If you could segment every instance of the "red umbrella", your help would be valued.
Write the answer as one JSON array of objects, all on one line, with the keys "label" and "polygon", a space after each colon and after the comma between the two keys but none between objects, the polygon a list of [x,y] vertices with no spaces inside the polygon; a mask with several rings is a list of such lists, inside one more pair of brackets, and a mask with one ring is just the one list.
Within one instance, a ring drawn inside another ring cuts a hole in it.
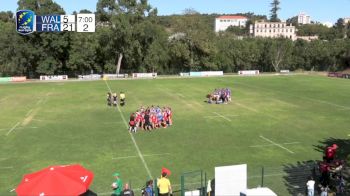
[{"label": "red umbrella", "polygon": [[60,165],[58,166],[51,166],[43,169],[37,172],[25,175],[20,183],[16,189],[17,196],[76,196],[86,192],[93,179],[93,173],[79,165]]}]

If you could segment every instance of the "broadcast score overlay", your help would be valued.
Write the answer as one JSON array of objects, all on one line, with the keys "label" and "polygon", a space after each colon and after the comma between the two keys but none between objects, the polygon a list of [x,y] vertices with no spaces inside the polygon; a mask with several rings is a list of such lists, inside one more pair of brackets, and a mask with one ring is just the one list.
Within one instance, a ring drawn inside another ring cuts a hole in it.
[{"label": "broadcast score overlay", "polygon": [[16,12],[16,29],[19,34],[26,35],[35,32],[63,32],[67,31],[86,32],[95,32],[95,14],[88,14],[66,15],[35,15],[34,11],[28,10],[20,10]]}]

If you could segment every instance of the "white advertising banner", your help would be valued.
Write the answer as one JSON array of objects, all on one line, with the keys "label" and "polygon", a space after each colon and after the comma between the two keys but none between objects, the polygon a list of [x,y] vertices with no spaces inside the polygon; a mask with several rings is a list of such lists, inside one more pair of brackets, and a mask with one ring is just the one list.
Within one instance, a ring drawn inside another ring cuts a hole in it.
[{"label": "white advertising banner", "polygon": [[242,70],[237,72],[239,73],[237,74],[242,75],[258,75],[259,74],[259,70]]},{"label": "white advertising banner", "polygon": [[40,75],[40,80],[68,80],[68,76],[66,75],[42,75],[41,77]]},{"label": "white advertising banner", "polygon": [[236,165],[219,167],[215,167],[215,195],[226,196],[239,196],[242,191],[247,189],[247,167],[246,163],[241,165]]},{"label": "white advertising banner", "polygon": [[134,78],[153,78],[157,77],[157,73],[133,73],[132,76]]}]

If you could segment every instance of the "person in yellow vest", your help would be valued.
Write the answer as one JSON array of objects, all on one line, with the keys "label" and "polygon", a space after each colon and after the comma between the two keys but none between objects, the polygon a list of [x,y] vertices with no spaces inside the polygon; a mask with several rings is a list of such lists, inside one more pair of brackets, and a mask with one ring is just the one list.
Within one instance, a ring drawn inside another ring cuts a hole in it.
[{"label": "person in yellow vest", "polygon": [[124,92],[120,92],[120,105],[123,106],[125,105],[125,100],[126,102],[125,97],[126,97]]},{"label": "person in yellow vest", "polygon": [[167,196],[172,195],[172,190],[170,181],[167,177],[167,173],[166,172],[162,172],[161,178],[159,180],[158,178],[157,186],[159,189],[159,196]]}]

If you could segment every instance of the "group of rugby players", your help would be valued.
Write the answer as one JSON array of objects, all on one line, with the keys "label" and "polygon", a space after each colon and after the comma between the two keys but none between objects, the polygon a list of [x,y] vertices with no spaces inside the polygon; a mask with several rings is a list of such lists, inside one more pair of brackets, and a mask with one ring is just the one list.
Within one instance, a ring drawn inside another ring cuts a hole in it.
[{"label": "group of rugby players", "polygon": [[137,129],[141,129],[149,131],[159,128],[167,128],[167,127],[172,125],[172,111],[170,107],[164,107],[162,108],[158,106],[152,106],[146,108],[142,106],[140,109],[130,115],[129,126],[129,131],[133,133],[137,133]]},{"label": "group of rugby players", "polygon": [[215,89],[213,93],[207,95],[208,100],[208,104],[209,103],[223,104],[221,103],[227,104],[230,100],[231,102],[231,90],[228,88],[224,88],[220,89]]}]

